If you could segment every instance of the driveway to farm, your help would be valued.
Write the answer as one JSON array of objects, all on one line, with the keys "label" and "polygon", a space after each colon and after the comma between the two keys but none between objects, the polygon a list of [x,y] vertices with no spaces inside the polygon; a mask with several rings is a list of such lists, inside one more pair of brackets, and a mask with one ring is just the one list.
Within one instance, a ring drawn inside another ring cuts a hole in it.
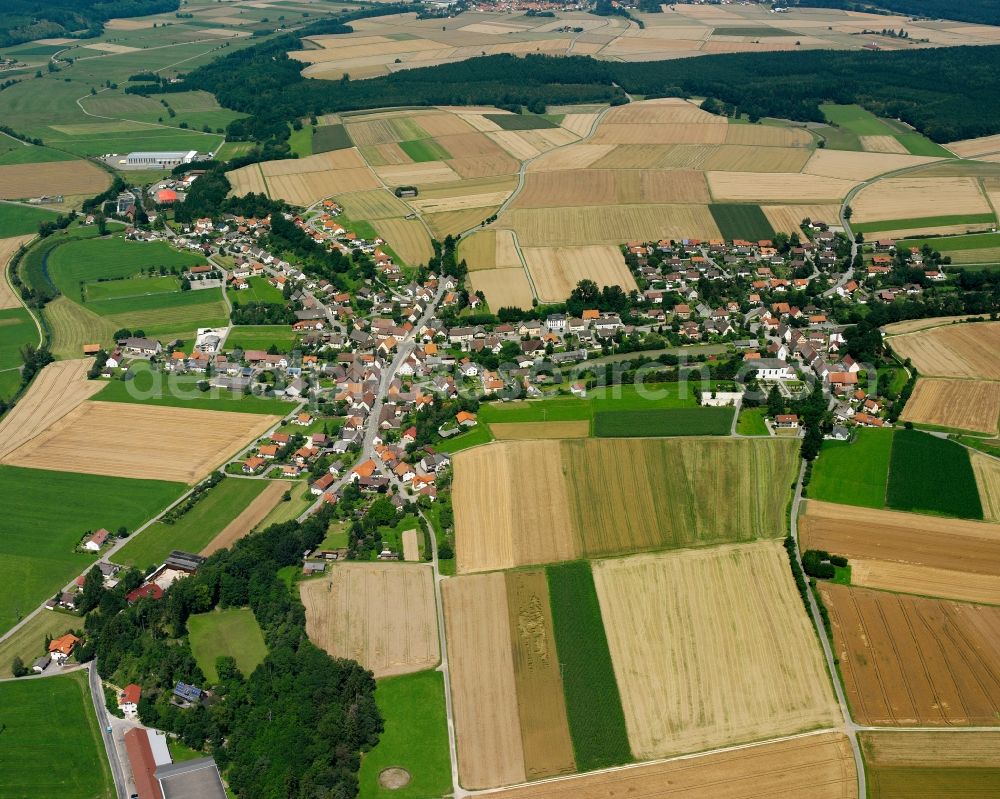
[{"label": "driveway to farm", "polygon": [[[850,741],[854,756],[858,779],[858,797],[867,797],[865,769],[857,734],[860,728],[852,719],[831,647],[813,590],[807,580],[807,595],[810,614],[818,632],[828,670],[835,689],[835,693],[845,724],[845,732]],[[791,511],[791,534],[796,546],[796,557],[800,570],[803,566],[799,541],[797,521],[802,498],[802,481],[805,473],[806,465],[804,460],[801,464]]]},{"label": "driveway to farm", "polygon": [[[125,749],[123,740],[124,730],[120,729],[120,725],[112,724],[105,705],[103,686],[97,670],[97,663],[95,659],[88,666],[88,678],[91,695],[111,769],[118,799],[126,799],[129,795],[129,785],[126,781],[126,774],[131,774],[130,769],[125,766],[122,751],[118,748],[117,740],[122,740],[122,749]],[[116,717],[113,721],[120,721]]]}]

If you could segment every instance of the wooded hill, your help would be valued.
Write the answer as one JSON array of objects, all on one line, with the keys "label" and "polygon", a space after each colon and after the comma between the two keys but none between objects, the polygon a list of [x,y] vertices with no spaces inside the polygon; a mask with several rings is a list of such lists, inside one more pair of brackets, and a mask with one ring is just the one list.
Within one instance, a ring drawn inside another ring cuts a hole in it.
[{"label": "wooded hill", "polygon": [[35,0],[5,0],[0,6],[0,46],[8,46],[42,37],[71,36],[83,38],[99,35],[103,29],[103,22],[111,18],[140,16],[178,10],[180,0],[49,0],[42,2]]}]

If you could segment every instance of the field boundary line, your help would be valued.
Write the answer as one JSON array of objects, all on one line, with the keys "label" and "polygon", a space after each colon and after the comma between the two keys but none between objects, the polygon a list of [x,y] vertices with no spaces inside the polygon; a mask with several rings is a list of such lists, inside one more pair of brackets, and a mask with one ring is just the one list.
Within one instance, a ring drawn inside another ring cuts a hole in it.
[{"label": "field boundary line", "polygon": [[[591,776],[624,772],[645,767],[689,760],[725,753],[745,750],[758,747],[833,733],[843,733],[844,729],[837,727],[823,727],[815,730],[724,747],[651,760],[645,760],[607,768],[554,777],[528,782],[488,789],[480,789],[463,792],[469,796],[499,793],[523,788],[564,782]],[[1000,728],[990,728],[995,732]]]}]

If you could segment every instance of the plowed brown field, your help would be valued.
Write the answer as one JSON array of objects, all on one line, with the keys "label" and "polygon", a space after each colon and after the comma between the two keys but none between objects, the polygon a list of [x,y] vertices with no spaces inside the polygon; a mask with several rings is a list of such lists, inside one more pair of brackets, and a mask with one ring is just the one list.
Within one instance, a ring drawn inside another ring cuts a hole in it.
[{"label": "plowed brown field", "polygon": [[856,558],[889,561],[984,575],[1000,574],[1000,525],[988,523],[842,505],[809,500],[799,524],[803,549],[820,549],[852,559]]},{"label": "plowed brown field", "polygon": [[508,615],[505,576],[501,573],[447,579],[442,585],[445,613],[460,783],[469,789],[496,787],[524,782],[526,777]]},{"label": "plowed brown field", "polygon": [[311,640],[333,656],[353,659],[372,671],[377,678],[419,671],[435,667],[439,660],[439,642],[431,568],[425,565],[358,563],[336,563],[325,579],[300,582],[300,595],[306,610],[306,629]]},{"label": "plowed brown field", "polygon": [[27,467],[113,476],[134,477],[193,483],[233,455],[247,442],[259,436],[279,420],[278,416],[111,402],[88,402],[81,404],[3,457],[3,462]]},{"label": "plowed brown field", "polygon": [[681,758],[661,763],[640,765],[520,787],[500,792],[481,795],[483,799],[686,799],[791,799],[795,797],[814,799],[857,799],[857,780],[854,761],[848,739],[840,733],[818,733],[776,742],[753,745],[715,754]]},{"label": "plowed brown field", "polygon": [[929,599],[825,583],[819,591],[830,612],[835,649],[852,713],[857,723],[903,726],[984,726],[1000,724],[1000,608]]},{"label": "plowed brown field", "polygon": [[954,379],[934,379],[920,377],[915,388],[900,417],[904,421],[993,434],[997,432],[1000,419],[1000,382]]},{"label": "plowed brown field", "polygon": [[593,571],[633,752],[641,759],[650,759],[832,726],[838,720],[832,690],[814,634],[792,580],[781,544],[767,542],[595,561]]}]

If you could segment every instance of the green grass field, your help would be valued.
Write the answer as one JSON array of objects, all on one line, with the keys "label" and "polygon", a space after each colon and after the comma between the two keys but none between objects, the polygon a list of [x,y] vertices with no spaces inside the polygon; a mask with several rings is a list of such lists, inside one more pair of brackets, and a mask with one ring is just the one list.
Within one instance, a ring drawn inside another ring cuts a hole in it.
[{"label": "green grass field", "polygon": [[594,416],[594,435],[600,437],[631,437],[728,435],[731,428],[734,410],[730,408],[701,407],[693,408],[627,410],[621,411],[599,411]]},{"label": "green grass field", "polygon": [[921,156],[926,156],[948,158],[954,157],[948,150],[917,132],[908,132],[906,133],[899,133],[894,136],[907,150],[911,154]]},{"label": "green grass field", "polygon": [[926,245],[943,254],[948,254],[954,251],[965,250],[990,249],[1000,247],[1000,233],[981,233],[963,235],[908,239],[903,240],[899,243],[904,246],[921,248]]},{"label": "green grass field", "polygon": [[[377,682],[375,698],[385,726],[377,746],[363,755],[359,777],[359,799],[423,799],[448,795],[452,789],[443,679],[441,672],[426,671],[407,675],[383,679]],[[383,789],[378,782],[379,773],[390,767],[404,768],[412,776],[409,784],[400,789]]]},{"label": "green grass field", "polygon": [[851,222],[851,229],[855,232],[867,233],[880,231],[899,230],[914,230],[954,225],[984,225],[996,222],[996,216],[990,212],[980,214],[952,215],[879,221],[875,222]]},{"label": "green grass field", "polygon": [[115,793],[106,753],[84,672],[43,679],[0,683],[0,790],[7,797],[57,796],[63,799],[111,799]]},{"label": "green grass field", "polygon": [[0,506],[4,509],[3,534],[0,538],[0,632],[5,631],[21,617],[40,604],[95,560],[95,556],[75,552],[76,545],[86,532],[103,527],[114,532],[121,525],[132,531],[180,496],[186,488],[178,483],[110,477],[0,466]]},{"label": "green grass field", "polygon": [[618,765],[631,761],[632,757],[620,698],[590,565],[586,560],[548,566],[546,570],[549,587],[555,638],[563,681],[567,714],[577,767],[581,772]]},{"label": "green grass field", "polygon": [[77,160],[73,155],[47,147],[19,145],[0,155],[0,165],[43,163]]},{"label": "green grass field", "polygon": [[313,154],[313,129],[309,124],[304,124],[298,131],[292,129],[289,139],[289,145],[293,153],[301,157],[305,157]]},{"label": "green grass field", "polygon": [[20,371],[16,369],[0,370],[0,400],[8,400],[12,399],[19,389],[21,382]]},{"label": "green grass field", "polygon": [[87,303],[96,303],[102,301],[123,299],[158,294],[174,293],[180,290],[180,280],[175,275],[149,277],[145,276],[114,280],[92,281],[83,284],[84,297]]},{"label": "green grass field", "polygon": [[189,511],[172,524],[157,522],[130,541],[112,557],[115,562],[127,566],[136,566],[141,569],[161,564],[173,549],[198,553],[257,497],[268,485],[268,481],[231,478],[224,480],[212,489]]},{"label": "green grass field", "polygon": [[316,128],[312,141],[312,149],[315,154],[349,148],[354,146],[345,127],[339,124],[333,125],[324,125]]},{"label": "green grass field", "polygon": [[234,306],[254,302],[277,304],[284,304],[284,299],[281,291],[269,283],[265,277],[250,277],[248,280],[249,288],[241,290],[228,289],[227,291],[230,301]]},{"label": "green grass field", "polygon": [[66,243],[53,251],[48,262],[48,273],[52,281],[61,292],[71,299],[79,301],[81,294],[81,282],[95,281],[100,278],[129,278],[145,272],[150,268],[164,267],[169,271],[173,266],[179,269],[207,263],[201,256],[176,250],[164,242],[127,242],[120,234],[109,238],[94,238]]},{"label": "green grass field", "polygon": [[864,428],[856,430],[854,441],[824,441],[820,455],[814,463],[807,495],[811,498],[836,503],[875,508],[884,508],[891,452],[893,447],[894,431]]},{"label": "green grass field", "polygon": [[741,410],[737,424],[736,434],[747,436],[766,436],[770,434],[764,421],[766,410],[763,408],[746,408]]},{"label": "green grass field", "polygon": [[289,352],[294,346],[297,340],[297,335],[290,326],[282,325],[263,325],[259,326],[234,326],[226,340],[225,345],[226,351],[231,351],[237,347],[247,350],[267,350],[273,345],[278,347],[280,352]]},{"label": "green grass field", "polygon": [[31,315],[23,308],[0,310],[0,370],[21,366],[23,362],[21,354],[21,348],[28,343],[39,345],[39,334]]},{"label": "green grass field", "polygon": [[267,648],[260,628],[250,608],[228,608],[191,616],[187,623],[192,652],[198,664],[210,683],[217,683],[219,678],[216,669],[216,661],[219,657],[232,656],[239,670],[248,677],[267,655]]},{"label": "green grass field", "polygon": [[556,123],[543,116],[528,114],[485,114],[486,118],[495,123],[504,130],[511,131],[530,130],[552,128],[559,127]]},{"label": "green grass field", "polygon": [[974,519],[983,519],[983,512],[976,481],[967,450],[957,443],[914,430],[898,430],[894,438],[885,503],[893,509],[946,515]]},{"label": "green grass field", "polygon": [[11,669],[13,657],[20,657],[25,664],[30,666],[32,662],[46,652],[45,636],[57,637],[69,631],[80,628],[82,624],[80,617],[60,610],[39,612],[15,632],[0,643],[0,678],[12,677]]},{"label": "green grass field", "polygon": [[137,403],[165,406],[250,413],[273,414],[282,416],[294,409],[294,404],[286,400],[268,397],[249,396],[224,390],[199,391],[197,384],[202,378],[195,375],[172,375],[151,371],[147,365],[138,362],[130,368],[128,380],[113,379],[91,399],[96,401]]},{"label": "green grass field", "polygon": [[895,136],[896,132],[893,128],[870,112],[858,105],[839,105],[826,103],[819,106],[827,121],[846,129],[859,136],[875,136],[880,135]]},{"label": "green grass field", "polygon": [[0,203],[0,238],[5,238],[36,233],[41,222],[55,220],[59,214],[48,210],[9,203]]},{"label": "green grass field", "polygon": [[470,447],[488,443],[494,438],[488,426],[482,423],[468,431],[447,439],[436,439],[432,446],[439,452],[453,454]]},{"label": "green grass field", "polygon": [[709,208],[725,240],[744,239],[754,241],[765,239],[771,239],[774,235],[774,231],[763,212],[758,205],[748,204],[711,204]]},{"label": "green grass field", "polygon": [[445,160],[451,157],[449,153],[437,142],[433,139],[424,139],[420,140],[404,141],[399,143],[400,148],[416,163]]}]

